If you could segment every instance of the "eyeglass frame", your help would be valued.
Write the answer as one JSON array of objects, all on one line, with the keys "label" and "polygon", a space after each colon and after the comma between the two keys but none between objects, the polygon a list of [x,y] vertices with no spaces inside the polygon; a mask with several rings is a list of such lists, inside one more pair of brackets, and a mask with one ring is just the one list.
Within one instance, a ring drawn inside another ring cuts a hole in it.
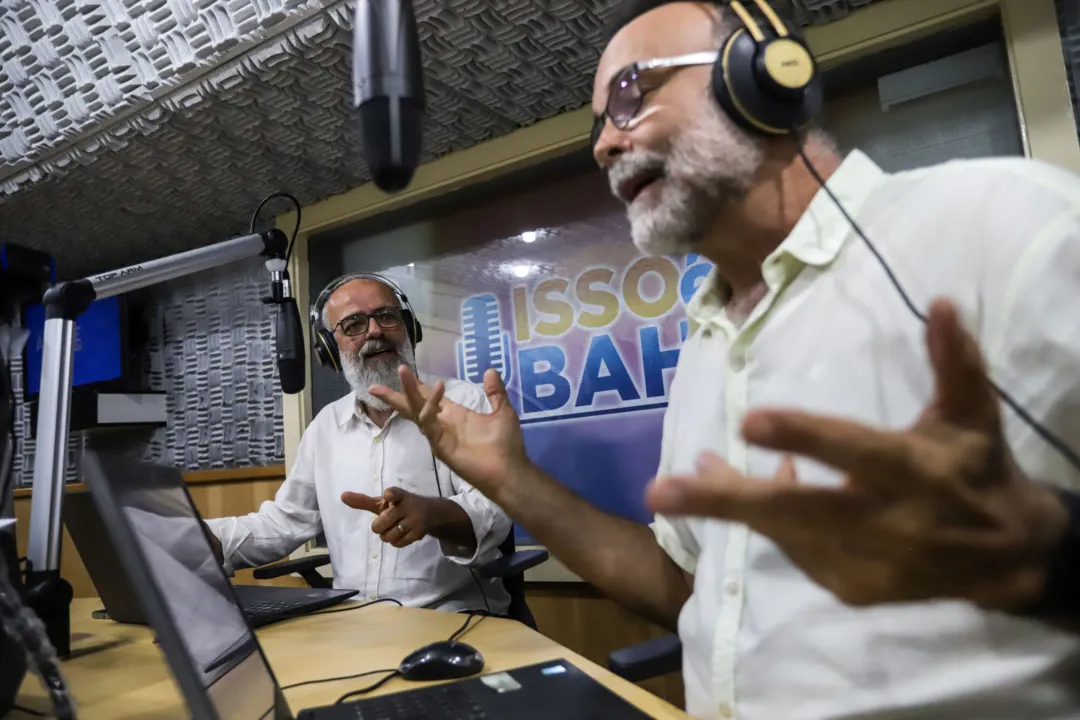
[{"label": "eyeglass frame", "polygon": [[[641,73],[656,69],[679,68],[714,64],[721,54],[717,51],[703,51],[683,55],[646,60],[633,63],[621,69],[614,75],[609,83],[608,94],[604,110],[600,115],[594,117],[593,129],[591,135],[591,146],[595,147],[607,121],[611,120],[613,126],[620,130],[626,130],[630,124],[642,111],[647,93],[659,88],[658,86],[647,91],[641,90],[640,79]],[[633,112],[620,121],[612,114],[610,107],[616,91],[616,83],[629,72],[629,80],[637,90],[636,103]]]},{"label": "eyeglass frame", "polygon": [[[404,325],[404,317],[401,307],[387,306],[368,313],[353,313],[344,318],[331,328],[331,333],[336,333],[339,329],[345,337],[361,337],[368,334],[373,319],[382,330],[393,330]],[[367,321],[363,324],[363,331],[351,334],[346,331],[343,324],[351,320],[361,318]],[[394,319],[393,324],[389,325],[384,324],[377,316],[381,313],[391,313]]]}]

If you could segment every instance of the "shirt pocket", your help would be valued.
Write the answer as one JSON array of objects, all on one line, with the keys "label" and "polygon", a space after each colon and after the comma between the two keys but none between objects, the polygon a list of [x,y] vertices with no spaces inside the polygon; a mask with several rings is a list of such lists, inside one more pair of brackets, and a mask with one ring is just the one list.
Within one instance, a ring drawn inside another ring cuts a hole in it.
[{"label": "shirt pocket", "polygon": [[394,477],[387,477],[385,487],[397,487],[417,495],[427,497],[446,497],[453,494],[450,489],[449,479],[442,473],[436,474],[434,468],[429,468],[425,470],[401,473]]},{"label": "shirt pocket", "polygon": [[[439,541],[429,534],[423,539],[404,548],[399,549],[387,544],[386,549],[391,553],[392,575],[397,578],[417,581],[438,582],[444,565],[447,561],[443,555]],[[398,487],[418,496],[429,497],[439,497],[439,491],[436,485],[436,474],[432,468],[417,472],[405,473],[393,478],[387,478],[386,487]],[[403,522],[409,530],[408,520]]]}]

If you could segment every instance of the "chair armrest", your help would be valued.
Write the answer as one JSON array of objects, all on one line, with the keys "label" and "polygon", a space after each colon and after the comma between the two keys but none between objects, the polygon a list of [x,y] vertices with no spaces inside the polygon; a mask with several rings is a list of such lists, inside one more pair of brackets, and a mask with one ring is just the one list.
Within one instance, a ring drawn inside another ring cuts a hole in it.
[{"label": "chair armrest", "polygon": [[546,561],[549,557],[548,551],[543,549],[517,551],[501,557],[482,566],[477,569],[479,576],[487,578],[504,578],[522,573]]},{"label": "chair armrest", "polygon": [[272,579],[294,573],[301,575],[312,587],[329,588],[331,584],[317,572],[317,568],[330,564],[330,555],[323,554],[288,560],[259,567],[254,570],[254,577],[261,580]]},{"label": "chair armrest", "polygon": [[635,682],[681,670],[682,658],[681,640],[675,634],[612,652],[609,656],[609,669],[624,679]]}]

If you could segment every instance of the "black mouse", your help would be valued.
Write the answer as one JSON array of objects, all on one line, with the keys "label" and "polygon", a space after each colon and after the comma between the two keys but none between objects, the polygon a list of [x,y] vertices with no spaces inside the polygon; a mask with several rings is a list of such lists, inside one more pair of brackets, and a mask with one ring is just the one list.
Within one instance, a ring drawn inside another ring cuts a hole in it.
[{"label": "black mouse", "polygon": [[480,652],[468,644],[454,641],[440,641],[418,649],[403,659],[398,670],[399,676],[408,681],[427,681],[457,679],[477,674],[484,668],[484,659]]}]

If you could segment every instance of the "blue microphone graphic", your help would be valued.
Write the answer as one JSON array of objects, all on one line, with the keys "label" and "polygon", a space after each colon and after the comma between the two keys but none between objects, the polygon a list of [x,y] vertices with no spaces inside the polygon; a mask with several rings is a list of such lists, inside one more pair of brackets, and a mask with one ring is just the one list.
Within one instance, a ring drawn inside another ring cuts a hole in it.
[{"label": "blue microphone graphic", "polygon": [[487,368],[494,368],[500,375],[505,385],[509,384],[512,376],[510,352],[511,347],[509,333],[501,331],[499,302],[495,295],[489,293],[471,297],[463,302],[461,314],[462,338],[457,344],[458,356],[458,374],[460,379],[475,383],[481,382]]}]

